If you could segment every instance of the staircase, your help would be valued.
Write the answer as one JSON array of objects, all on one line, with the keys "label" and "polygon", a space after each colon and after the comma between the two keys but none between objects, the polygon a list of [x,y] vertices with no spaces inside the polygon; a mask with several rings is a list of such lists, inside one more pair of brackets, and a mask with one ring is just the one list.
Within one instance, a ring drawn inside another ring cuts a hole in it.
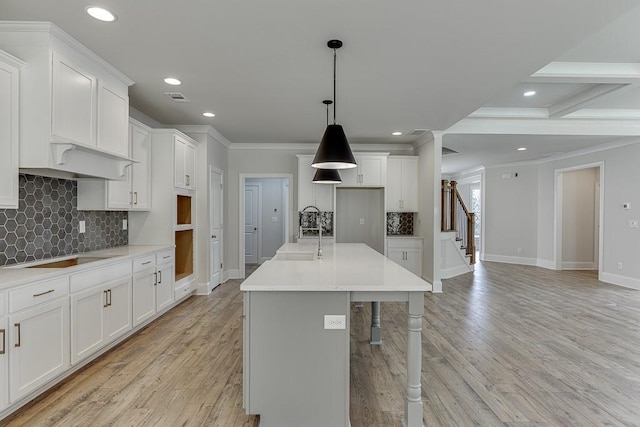
[{"label": "staircase", "polygon": [[445,279],[469,272],[474,271],[475,257],[475,241],[474,237],[475,213],[469,212],[457,189],[457,181],[442,180],[441,187],[441,267],[441,277]]}]

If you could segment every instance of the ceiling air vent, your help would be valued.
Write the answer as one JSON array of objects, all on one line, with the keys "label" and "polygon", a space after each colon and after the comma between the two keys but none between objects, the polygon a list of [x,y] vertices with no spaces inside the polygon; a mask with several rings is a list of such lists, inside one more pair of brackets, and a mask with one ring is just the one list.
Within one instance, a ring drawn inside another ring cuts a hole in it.
[{"label": "ceiling air vent", "polygon": [[424,134],[429,130],[426,129],[415,129],[408,135],[415,136],[420,136]]},{"label": "ceiling air vent", "polygon": [[175,92],[168,92],[164,94],[166,95],[173,100],[177,102],[190,102],[183,94]]},{"label": "ceiling air vent", "polygon": [[460,153],[456,151],[449,148],[443,146],[442,149],[442,155],[456,154]]}]

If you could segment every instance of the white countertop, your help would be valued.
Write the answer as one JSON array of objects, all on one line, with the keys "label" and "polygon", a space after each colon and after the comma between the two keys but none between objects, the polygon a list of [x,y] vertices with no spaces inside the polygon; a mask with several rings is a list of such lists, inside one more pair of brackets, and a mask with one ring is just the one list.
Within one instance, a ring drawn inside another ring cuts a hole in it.
[{"label": "white countertop", "polygon": [[275,258],[263,264],[241,284],[241,291],[407,291],[431,291],[433,286],[366,245],[360,244],[341,243],[323,246],[323,258],[312,260],[278,260],[278,255],[298,254],[302,256],[316,253],[318,244],[307,244],[287,243],[278,250]]},{"label": "white countertop", "polygon": [[[11,265],[0,268],[0,290],[21,284],[34,282],[66,274],[71,274],[83,270],[97,267],[122,260],[173,248],[171,245],[129,245],[112,248],[46,259],[28,263]],[[74,266],[62,268],[26,268],[28,266],[72,258],[76,257],[109,257],[107,258]]]}]

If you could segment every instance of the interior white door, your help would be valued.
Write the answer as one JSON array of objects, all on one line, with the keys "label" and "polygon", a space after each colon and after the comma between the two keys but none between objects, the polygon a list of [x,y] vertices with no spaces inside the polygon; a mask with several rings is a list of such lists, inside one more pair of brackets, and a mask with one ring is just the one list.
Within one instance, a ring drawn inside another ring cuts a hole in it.
[{"label": "interior white door", "polygon": [[210,186],[211,193],[210,196],[211,233],[210,248],[210,282],[212,289],[221,283],[222,259],[221,246],[222,248],[222,229],[223,225],[222,220],[223,216],[222,195],[223,192],[222,173],[212,170],[210,178],[211,179]]},{"label": "interior white door", "polygon": [[245,264],[254,264],[258,263],[258,247],[259,249],[258,240],[259,190],[259,186],[254,184],[247,184],[245,187]]}]

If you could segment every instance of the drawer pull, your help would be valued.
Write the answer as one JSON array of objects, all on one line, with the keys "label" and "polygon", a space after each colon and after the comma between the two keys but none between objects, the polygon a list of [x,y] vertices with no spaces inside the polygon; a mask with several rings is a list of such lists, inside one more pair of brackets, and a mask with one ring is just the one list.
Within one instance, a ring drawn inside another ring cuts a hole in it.
[{"label": "drawer pull", "polygon": [[154,273],[155,277],[154,286],[157,286],[158,282],[158,273],[156,272]]},{"label": "drawer pull", "polygon": [[6,334],[6,330],[4,329],[0,329],[0,333],[2,334],[2,350],[0,350],[0,355],[5,354],[6,352],[6,340],[5,342]]},{"label": "drawer pull", "polygon": [[108,290],[104,290],[103,292],[104,296],[104,304],[103,306],[104,308],[108,307]]},{"label": "drawer pull", "polygon": [[162,257],[164,258],[162,259],[167,259],[171,257],[171,255],[167,255]]},{"label": "drawer pull", "polygon": [[21,327],[20,323],[15,323],[14,325],[17,329],[17,341],[15,345],[15,347],[20,347],[21,345]]},{"label": "drawer pull", "polygon": [[35,294],[33,294],[33,297],[37,297],[41,296],[51,293],[55,292],[54,291],[54,289],[50,289],[50,290],[43,292]]},{"label": "drawer pull", "polygon": [[111,306],[112,304],[112,293],[110,288],[108,291],[108,306]]},{"label": "drawer pull", "polygon": [[151,263],[153,261],[145,261],[147,262],[143,262],[142,265],[146,265]]},{"label": "drawer pull", "polygon": [[161,284],[162,282],[162,275],[161,271],[158,271],[159,280],[158,283]]}]

